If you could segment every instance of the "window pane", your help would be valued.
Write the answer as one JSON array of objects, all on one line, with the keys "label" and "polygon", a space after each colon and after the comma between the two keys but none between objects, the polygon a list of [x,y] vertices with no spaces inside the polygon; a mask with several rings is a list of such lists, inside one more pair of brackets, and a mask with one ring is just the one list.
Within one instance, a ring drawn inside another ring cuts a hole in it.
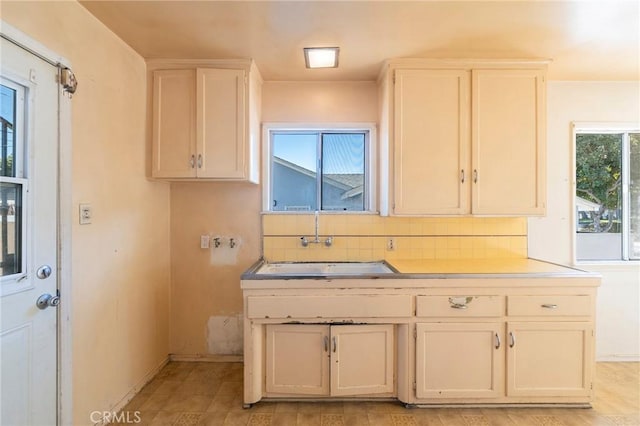
[{"label": "window pane", "polygon": [[576,138],[576,198],[577,220],[576,226],[577,236],[577,260],[622,260],[622,156],[622,134],[578,134]]},{"label": "window pane", "polygon": [[16,120],[16,90],[0,84],[0,130],[1,134],[0,161],[0,176],[9,177],[15,177],[15,168],[13,167],[15,159],[15,154],[16,150],[14,132]]},{"label": "window pane", "polygon": [[365,133],[346,133],[342,134],[332,133],[322,134],[322,210],[359,211],[364,211],[365,165]]},{"label": "window pane", "polygon": [[317,134],[274,133],[272,137],[272,203],[271,210],[276,211],[313,211],[317,209]]},{"label": "window pane", "polygon": [[640,133],[630,134],[630,180],[629,184],[630,202],[629,210],[630,224],[629,247],[629,257],[632,259],[640,259]]},{"label": "window pane", "polygon": [[21,198],[22,192],[22,185],[13,183],[0,182],[0,221],[2,241],[1,242],[0,265],[0,276],[6,276],[22,272],[21,268],[22,264],[21,236],[22,230],[22,202]]}]

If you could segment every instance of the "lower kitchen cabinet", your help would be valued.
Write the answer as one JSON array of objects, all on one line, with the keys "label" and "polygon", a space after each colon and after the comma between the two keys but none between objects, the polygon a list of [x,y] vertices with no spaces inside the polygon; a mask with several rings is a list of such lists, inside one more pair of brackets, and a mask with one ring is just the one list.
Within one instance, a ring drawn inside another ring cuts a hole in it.
[{"label": "lower kitchen cabinet", "polygon": [[341,325],[289,324],[266,325],[266,380],[265,389],[268,394],[335,396],[347,396],[381,394],[391,394],[394,390],[394,326],[385,324]]},{"label": "lower kitchen cabinet", "polygon": [[266,393],[276,393],[310,395],[329,395],[329,359],[328,355],[329,333],[329,327],[320,325],[267,325],[266,330]]},{"label": "lower kitchen cabinet", "polygon": [[489,398],[502,396],[504,389],[504,355],[502,337],[505,329],[502,322],[481,322],[477,323],[416,323],[416,397],[420,399],[425,398]]},{"label": "lower kitchen cabinet", "polygon": [[507,367],[507,395],[524,397],[587,396],[591,394],[592,380],[593,325],[588,322],[509,322],[507,326]]},{"label": "lower kitchen cabinet", "polygon": [[599,275],[569,269],[559,276],[487,274],[469,277],[380,278],[292,279],[246,279],[242,280],[244,301],[244,406],[248,407],[264,398],[276,400],[345,400],[396,399],[405,404],[423,406],[455,404],[518,405],[540,405],[569,404],[584,407],[592,403],[594,394],[592,383],[595,364],[594,331],[597,286],[601,284]]}]

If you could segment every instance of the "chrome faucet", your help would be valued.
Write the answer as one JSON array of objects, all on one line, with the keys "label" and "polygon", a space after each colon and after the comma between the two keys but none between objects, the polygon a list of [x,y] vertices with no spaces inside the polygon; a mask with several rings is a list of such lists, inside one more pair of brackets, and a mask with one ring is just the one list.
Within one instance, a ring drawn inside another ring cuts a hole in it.
[{"label": "chrome faucet", "polygon": [[[306,236],[301,236],[300,238],[302,247],[307,247],[311,243],[318,244],[322,242],[319,237],[319,212],[317,209],[315,212],[315,216],[314,220],[315,224],[315,239],[310,242]],[[329,236],[324,241],[324,245],[329,248],[333,242],[333,237]]]},{"label": "chrome faucet", "polygon": [[319,234],[318,236],[319,228],[319,212],[317,209],[315,212],[315,238],[313,241],[313,243],[319,243]]}]

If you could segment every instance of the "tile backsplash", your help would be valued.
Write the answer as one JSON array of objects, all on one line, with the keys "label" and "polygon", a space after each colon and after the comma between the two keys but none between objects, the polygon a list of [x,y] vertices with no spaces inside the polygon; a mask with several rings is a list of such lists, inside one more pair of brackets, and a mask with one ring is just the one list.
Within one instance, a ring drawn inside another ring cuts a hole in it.
[{"label": "tile backsplash", "polygon": [[[263,214],[263,254],[268,261],[369,261],[386,259],[497,258],[518,258],[527,257],[527,218],[494,218],[456,217],[436,218],[383,217],[370,214],[331,214],[319,215],[319,234],[321,242],[330,236],[334,239],[330,248],[321,243],[303,247],[300,238],[305,235],[310,242],[315,236],[314,214]],[[392,238],[393,251],[388,247]]]}]

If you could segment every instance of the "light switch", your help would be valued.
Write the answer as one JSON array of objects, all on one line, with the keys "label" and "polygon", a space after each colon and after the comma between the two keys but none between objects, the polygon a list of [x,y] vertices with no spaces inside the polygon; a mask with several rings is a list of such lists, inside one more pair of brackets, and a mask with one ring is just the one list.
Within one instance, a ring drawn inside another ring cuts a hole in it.
[{"label": "light switch", "polygon": [[200,238],[200,248],[203,249],[208,249],[210,246],[210,236],[208,235],[201,235]]},{"label": "light switch", "polygon": [[92,216],[92,208],[90,204],[86,203],[82,204],[79,204],[79,223],[80,225],[91,224]]}]

